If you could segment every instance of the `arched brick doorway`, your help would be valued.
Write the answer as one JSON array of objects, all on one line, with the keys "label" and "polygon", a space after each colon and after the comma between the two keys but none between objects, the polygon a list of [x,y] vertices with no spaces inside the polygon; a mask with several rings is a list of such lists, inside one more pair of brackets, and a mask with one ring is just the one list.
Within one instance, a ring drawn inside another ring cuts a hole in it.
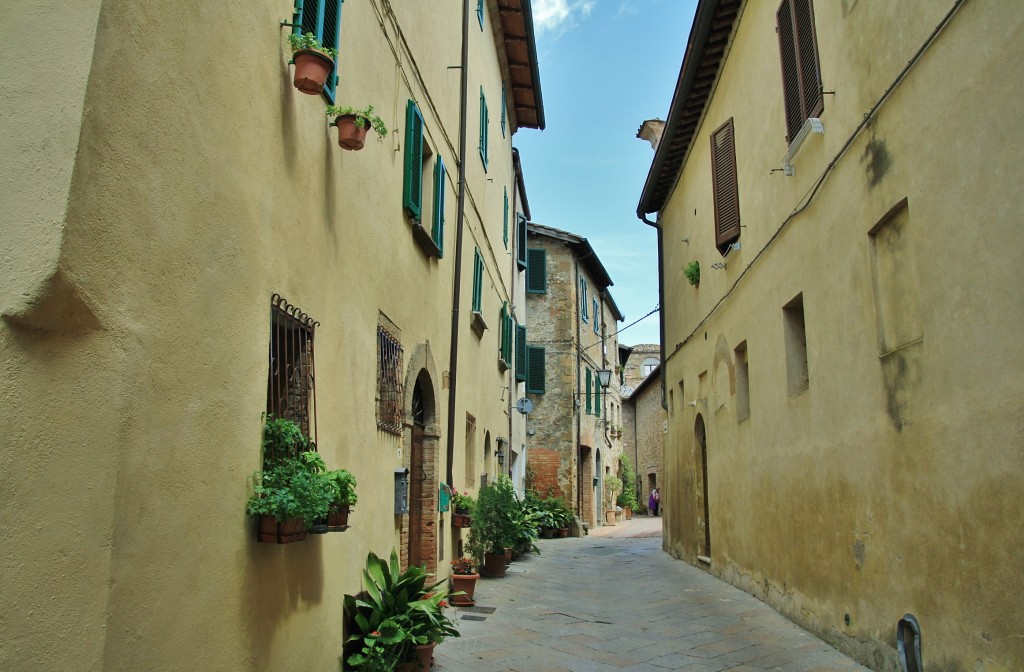
[{"label": "arched brick doorway", "polygon": [[440,434],[437,422],[437,410],[435,382],[437,378],[428,344],[417,346],[411,358],[406,377],[405,397],[406,419],[405,446],[403,463],[409,470],[409,514],[402,517],[400,552],[403,567],[425,565],[428,572],[436,572],[439,551],[446,541],[438,536],[441,532],[438,522],[438,487],[443,474],[443,467],[439,455]]}]

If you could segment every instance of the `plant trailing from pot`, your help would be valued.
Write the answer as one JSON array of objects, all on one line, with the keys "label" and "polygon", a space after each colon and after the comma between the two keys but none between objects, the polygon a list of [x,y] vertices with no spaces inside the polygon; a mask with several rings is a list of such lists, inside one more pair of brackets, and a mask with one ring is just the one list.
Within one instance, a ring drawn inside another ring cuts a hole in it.
[{"label": "plant trailing from pot", "polygon": [[493,482],[483,487],[479,491],[469,539],[469,549],[474,558],[484,566],[484,576],[497,577],[504,577],[504,549],[513,543],[516,531],[514,516],[518,508],[518,504],[513,484],[508,476],[502,474]]},{"label": "plant trailing from pot", "polygon": [[335,498],[329,509],[326,525],[329,532],[344,531],[348,526],[348,518],[351,508],[358,500],[356,489],[357,482],[355,476],[345,469],[327,471],[322,475],[323,479],[334,487],[336,493]]},{"label": "plant trailing from pot", "polygon": [[288,37],[293,53],[293,61],[295,65],[293,84],[301,92],[312,95],[316,95],[322,92],[327,81],[334,69],[337,50],[322,46],[313,33],[309,32],[303,34],[291,33]]},{"label": "plant trailing from pot", "polygon": [[325,518],[336,493],[335,488],[323,479],[324,463],[318,453],[307,450],[309,442],[295,423],[287,419],[267,417],[264,427],[264,468],[254,475],[253,495],[247,501],[247,511],[259,519],[258,541],[284,543],[303,540],[307,527],[320,518]]},{"label": "plant trailing from pot", "polygon": [[695,260],[686,265],[682,270],[683,270],[684,275],[690,284],[694,286],[699,286],[700,280],[700,267],[699,262]]},{"label": "plant trailing from pot", "polygon": [[348,629],[349,635],[345,643],[346,664],[356,669],[380,671],[393,670],[397,664],[412,663],[417,647],[429,647],[449,637],[458,637],[459,633],[453,622],[444,615],[447,593],[442,586],[443,581],[426,586],[427,573],[424,567],[411,567],[401,572],[396,551],[392,550],[389,562],[369,552],[363,574],[364,592],[359,595],[344,595],[344,607],[349,620]]},{"label": "plant trailing from pot", "polygon": [[372,105],[360,110],[350,106],[344,106],[328,105],[326,112],[327,116],[336,118],[334,124],[338,129],[339,136],[338,143],[344,149],[357,151],[363,148],[367,131],[371,128],[377,135],[378,142],[382,142],[388,131],[382,119],[374,113],[374,106]]}]

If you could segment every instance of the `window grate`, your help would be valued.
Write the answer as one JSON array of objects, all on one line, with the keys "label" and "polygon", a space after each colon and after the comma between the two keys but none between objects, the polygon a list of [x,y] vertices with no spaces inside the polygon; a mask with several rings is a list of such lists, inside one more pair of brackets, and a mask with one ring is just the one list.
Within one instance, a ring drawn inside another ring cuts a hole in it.
[{"label": "window grate", "polygon": [[404,394],[401,377],[403,356],[403,350],[399,341],[383,326],[378,326],[377,348],[378,352],[377,403],[377,425],[380,430],[396,435],[401,435],[403,426],[402,402]]},{"label": "window grate", "polygon": [[315,328],[320,323],[276,293],[272,296],[267,407],[267,414],[277,417],[290,419],[299,425],[306,436],[315,443],[316,439],[314,352],[313,344]]}]

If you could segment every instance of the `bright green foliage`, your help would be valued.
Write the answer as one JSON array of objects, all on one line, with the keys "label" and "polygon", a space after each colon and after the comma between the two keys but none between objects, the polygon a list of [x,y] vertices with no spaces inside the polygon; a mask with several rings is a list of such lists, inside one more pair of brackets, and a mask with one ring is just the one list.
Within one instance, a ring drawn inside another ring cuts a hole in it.
[{"label": "bright green foliage", "polygon": [[288,35],[288,39],[292,48],[293,53],[301,50],[305,50],[309,49],[318,51],[327,55],[332,58],[336,58],[338,53],[336,49],[323,46],[312,32],[308,32],[303,34],[292,33]]},{"label": "bright green foliage", "polygon": [[451,500],[451,506],[455,512],[460,513],[472,514],[476,508],[476,503],[472,496],[453,489]]},{"label": "bright green foliage", "polygon": [[427,573],[424,567],[411,567],[403,572],[400,568],[397,553],[392,549],[389,563],[370,551],[363,574],[364,594],[360,596],[344,595],[344,606],[352,621],[352,631],[346,641],[347,665],[357,669],[383,672],[393,670],[399,663],[410,659],[414,646],[441,641],[450,636],[458,637],[460,633],[444,614],[446,591],[442,586],[445,580],[426,586]]},{"label": "bright green foliage", "polygon": [[631,461],[627,455],[622,455],[619,460],[621,467],[621,477],[623,492],[618,496],[617,505],[625,508],[638,509],[639,505],[636,495],[636,474]]},{"label": "bright green foliage", "polygon": [[517,527],[514,521],[514,517],[519,507],[518,500],[511,479],[502,474],[495,481],[480,489],[470,530],[469,543],[470,552],[481,563],[484,553],[503,553],[506,546],[511,547],[516,535]]},{"label": "bright green foliage", "polygon": [[353,506],[357,501],[356,485],[357,485],[355,476],[345,469],[326,471],[322,476],[325,481],[333,485],[337,492],[336,493],[335,503],[339,505],[344,505]]},{"label": "bright green foliage", "polygon": [[361,128],[365,128],[369,124],[378,137],[378,141],[382,142],[388,131],[385,122],[378,116],[374,112],[374,105],[369,105],[364,109],[357,109],[351,106],[345,106],[329,105],[326,109],[326,115],[330,117],[337,117],[349,115],[355,116],[355,125]]},{"label": "bright green foliage", "polygon": [[698,286],[700,281],[700,266],[698,261],[692,261],[684,267],[683,270],[684,275],[692,286]]}]

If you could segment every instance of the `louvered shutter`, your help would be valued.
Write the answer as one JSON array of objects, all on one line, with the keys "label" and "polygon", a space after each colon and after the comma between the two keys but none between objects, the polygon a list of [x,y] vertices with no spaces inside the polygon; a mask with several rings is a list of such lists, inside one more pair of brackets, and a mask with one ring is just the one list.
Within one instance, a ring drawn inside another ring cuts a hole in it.
[{"label": "louvered shutter", "polygon": [[527,252],[527,293],[546,293],[546,250],[542,249],[529,249]]},{"label": "louvered shutter", "polygon": [[434,176],[434,207],[432,231],[432,237],[438,249],[438,259],[443,258],[444,242],[444,230],[446,169],[439,154],[435,165]]},{"label": "louvered shutter", "polygon": [[502,136],[506,137],[507,113],[507,88],[503,82],[502,88],[501,111],[501,126]]},{"label": "louvered shutter", "polygon": [[506,346],[508,334],[507,321],[507,301],[501,307],[499,320],[500,338],[499,359],[502,361],[507,363],[506,354]]},{"label": "louvered shutter", "polygon": [[599,378],[595,375],[594,385],[595,391],[594,415],[600,418],[602,405],[601,404],[601,386],[599,382]]},{"label": "louvered shutter", "polygon": [[[293,17],[293,32],[297,34],[312,33],[323,47],[334,49],[338,49],[340,45],[341,8],[343,0],[305,0],[305,2],[296,2]],[[329,103],[334,103],[338,69],[337,64],[337,58],[335,58],[335,67],[326,82],[322,93]]]},{"label": "louvered shutter", "polygon": [[517,214],[517,221],[516,241],[517,245],[517,263],[520,268],[527,268],[527,221],[525,215]]},{"label": "louvered shutter", "polygon": [[590,369],[585,369],[585,404],[586,414],[592,414],[592,378]]},{"label": "louvered shutter", "polygon": [[423,119],[414,101],[409,100],[407,104],[405,146],[403,204],[408,215],[414,219],[419,220],[421,215],[422,197],[422,154],[423,132]]},{"label": "louvered shutter", "polygon": [[504,197],[503,222],[503,241],[506,248],[508,248],[509,238],[509,201],[507,187],[505,187],[503,193]]},{"label": "louvered shutter", "polygon": [[823,111],[823,97],[813,14],[812,0],[783,0],[777,12],[777,32],[779,41],[787,132],[787,142],[792,142],[807,118],[820,116]]},{"label": "louvered shutter", "polygon": [[476,248],[474,256],[474,273],[472,303],[472,310],[475,312],[481,312],[482,296],[483,264],[483,260],[479,248]]},{"label": "louvered shutter", "polygon": [[515,344],[516,356],[516,364],[515,368],[517,381],[526,381],[527,369],[527,333],[525,325],[516,325],[516,332]]},{"label": "louvered shutter", "polygon": [[712,176],[715,220],[716,244],[721,252],[732,242],[740,237],[740,219],[733,120],[729,119],[726,123],[714,132],[711,137],[712,163]]},{"label": "louvered shutter", "polygon": [[526,388],[528,393],[541,394],[545,394],[545,348],[538,346],[527,346],[527,379]]}]

